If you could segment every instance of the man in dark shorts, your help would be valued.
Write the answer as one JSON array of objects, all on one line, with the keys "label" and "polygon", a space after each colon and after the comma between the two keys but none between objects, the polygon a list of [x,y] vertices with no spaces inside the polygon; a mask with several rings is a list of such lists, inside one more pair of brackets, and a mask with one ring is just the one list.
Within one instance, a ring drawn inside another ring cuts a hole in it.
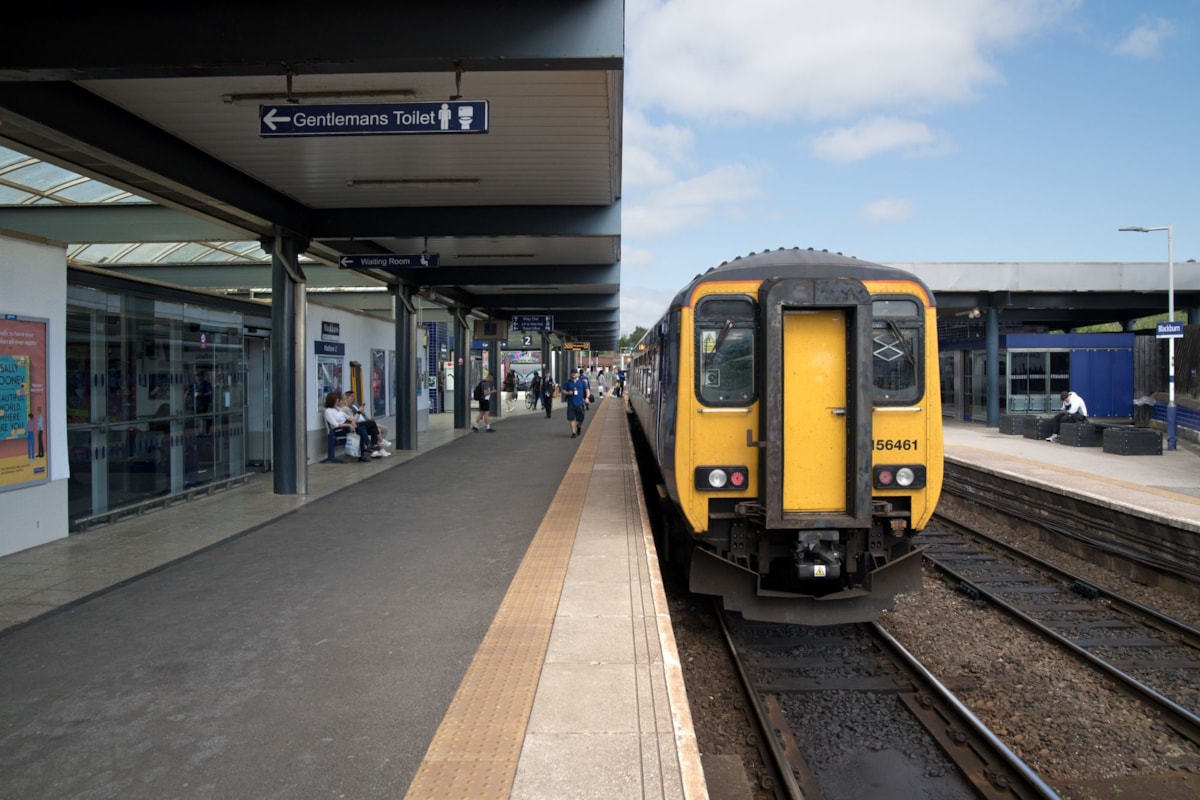
[{"label": "man in dark shorts", "polygon": [[579,369],[572,369],[570,377],[563,385],[561,391],[567,406],[567,417],[571,431],[571,438],[575,438],[581,433],[585,414],[585,402],[586,388],[584,382],[579,376]]},{"label": "man in dark shorts", "polygon": [[479,423],[483,423],[487,432],[494,432],[490,424],[490,400],[495,390],[488,373],[484,373],[483,378],[477,386],[474,393],[479,405],[479,413],[472,426],[473,432],[479,432]]}]

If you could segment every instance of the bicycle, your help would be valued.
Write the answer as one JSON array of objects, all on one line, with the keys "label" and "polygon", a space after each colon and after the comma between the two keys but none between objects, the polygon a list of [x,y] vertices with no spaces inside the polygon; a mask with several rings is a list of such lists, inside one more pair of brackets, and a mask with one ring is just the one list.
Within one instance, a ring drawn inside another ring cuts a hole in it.
[{"label": "bicycle", "polygon": [[537,395],[531,391],[526,391],[525,404],[528,410],[535,410],[537,406]]}]

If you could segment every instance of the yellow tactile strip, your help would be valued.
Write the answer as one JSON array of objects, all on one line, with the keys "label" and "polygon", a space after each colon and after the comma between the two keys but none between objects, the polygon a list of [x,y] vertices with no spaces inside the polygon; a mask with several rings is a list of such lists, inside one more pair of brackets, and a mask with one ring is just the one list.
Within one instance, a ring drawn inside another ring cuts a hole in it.
[{"label": "yellow tactile strip", "polygon": [[589,487],[590,478],[607,415],[598,414],[591,423],[543,521],[539,527],[482,642],[405,796],[412,800],[461,798],[502,800],[510,795],[574,540]]}]

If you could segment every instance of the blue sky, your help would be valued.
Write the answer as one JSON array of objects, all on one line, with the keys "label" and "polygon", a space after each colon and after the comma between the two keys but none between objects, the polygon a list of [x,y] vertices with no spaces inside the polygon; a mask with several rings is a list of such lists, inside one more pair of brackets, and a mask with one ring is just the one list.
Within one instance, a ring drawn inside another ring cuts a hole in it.
[{"label": "blue sky", "polygon": [[623,155],[622,334],[656,321],[675,292],[700,271],[748,252],[794,246],[824,248],[880,262],[1079,261],[1166,261],[1166,234],[1118,233],[1119,226],[1174,226],[1174,261],[1200,260],[1200,0],[626,0],[626,54]]}]

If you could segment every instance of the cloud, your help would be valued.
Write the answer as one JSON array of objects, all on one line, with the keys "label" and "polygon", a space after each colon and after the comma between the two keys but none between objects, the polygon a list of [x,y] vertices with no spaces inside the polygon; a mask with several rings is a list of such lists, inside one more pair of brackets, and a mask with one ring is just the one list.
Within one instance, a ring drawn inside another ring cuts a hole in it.
[{"label": "cloud", "polygon": [[694,177],[665,184],[650,192],[643,203],[623,206],[622,217],[622,236],[636,237],[659,236],[698,226],[711,217],[718,207],[738,204],[761,196],[759,169],[745,165],[734,164],[716,167],[708,172]]},{"label": "cloud", "polygon": [[817,0],[627,0],[628,101],[636,109],[658,108],[682,117],[737,125],[764,119],[830,119],[890,108],[926,110],[970,100],[984,87],[1002,81],[992,59],[995,50],[1022,45],[1028,37],[1053,24],[1080,6],[1082,0],[843,0],[836,3]]},{"label": "cloud", "polygon": [[935,133],[924,123],[904,120],[892,117],[876,117],[850,127],[828,131],[814,138],[811,149],[816,157],[835,162],[849,162],[862,160],[886,152],[899,150],[910,156],[935,155],[951,150],[948,137]]},{"label": "cloud", "polygon": [[628,110],[624,113],[622,143],[622,180],[624,185],[633,187],[664,184],[674,179],[677,170],[690,167],[694,136],[690,129],[672,124],[656,126],[647,121],[643,115],[635,110]]},{"label": "cloud", "polygon": [[916,215],[916,205],[911,201],[906,199],[893,198],[877,200],[867,203],[860,212],[864,219],[874,223],[895,222],[910,218]]},{"label": "cloud", "polygon": [[643,286],[630,286],[623,282],[621,293],[620,330],[623,335],[632,332],[635,327],[640,326],[648,329],[658,321],[666,311],[671,300],[678,290],[670,290],[651,288]]},{"label": "cloud", "polygon": [[1166,40],[1175,35],[1176,29],[1173,23],[1165,19],[1153,17],[1144,17],[1139,23],[1126,37],[1114,47],[1114,51],[1119,54],[1136,58],[1149,59],[1160,57]]}]

